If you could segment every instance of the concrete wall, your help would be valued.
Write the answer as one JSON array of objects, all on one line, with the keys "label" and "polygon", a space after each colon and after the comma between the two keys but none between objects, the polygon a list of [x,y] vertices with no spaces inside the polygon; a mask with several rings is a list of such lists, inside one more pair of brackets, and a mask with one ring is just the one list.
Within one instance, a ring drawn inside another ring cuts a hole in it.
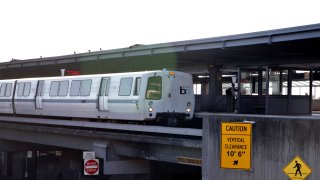
[{"label": "concrete wall", "polygon": [[[203,159],[202,176],[203,180],[254,180],[258,179],[265,180],[288,179],[287,175],[283,173],[283,168],[294,158],[298,155],[311,167],[313,171],[307,180],[312,180],[319,179],[320,175],[320,118],[301,116],[292,117],[280,116],[239,115],[215,114],[203,114],[204,118],[203,127]],[[221,122],[242,122],[243,120],[254,121],[252,136],[252,168],[250,171],[240,170],[224,169],[220,168],[220,139],[221,135],[220,128]]]}]

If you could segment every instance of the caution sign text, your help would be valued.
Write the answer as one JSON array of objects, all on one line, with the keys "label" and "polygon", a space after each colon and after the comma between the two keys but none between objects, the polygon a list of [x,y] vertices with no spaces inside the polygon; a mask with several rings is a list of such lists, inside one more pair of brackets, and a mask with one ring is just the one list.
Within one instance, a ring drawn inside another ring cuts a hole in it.
[{"label": "caution sign text", "polygon": [[251,169],[251,147],[252,127],[252,123],[223,123],[222,121],[221,126],[221,168],[242,169],[248,170]]}]

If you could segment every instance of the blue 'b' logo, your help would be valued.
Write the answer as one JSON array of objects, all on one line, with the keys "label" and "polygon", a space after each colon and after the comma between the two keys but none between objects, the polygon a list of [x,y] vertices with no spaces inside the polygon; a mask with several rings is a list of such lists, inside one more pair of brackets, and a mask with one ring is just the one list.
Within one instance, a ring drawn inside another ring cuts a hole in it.
[{"label": "blue 'b' logo", "polygon": [[180,86],[180,94],[184,94],[183,95],[187,93],[187,90]]}]

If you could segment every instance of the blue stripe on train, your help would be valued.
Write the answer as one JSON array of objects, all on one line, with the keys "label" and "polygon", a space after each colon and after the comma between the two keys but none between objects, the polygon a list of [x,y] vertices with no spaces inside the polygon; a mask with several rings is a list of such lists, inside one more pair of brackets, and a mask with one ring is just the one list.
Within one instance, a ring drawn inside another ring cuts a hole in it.
[{"label": "blue stripe on train", "polygon": [[0,102],[12,102],[12,99],[0,99]]},{"label": "blue stripe on train", "polygon": [[[97,100],[91,99],[80,100],[70,99],[42,99],[42,102],[53,103],[97,103]],[[112,99],[108,100],[108,103],[138,103],[138,100],[119,100]],[[15,102],[35,102],[35,100],[33,99],[15,99]],[[11,99],[0,99],[0,102],[11,102]]]}]

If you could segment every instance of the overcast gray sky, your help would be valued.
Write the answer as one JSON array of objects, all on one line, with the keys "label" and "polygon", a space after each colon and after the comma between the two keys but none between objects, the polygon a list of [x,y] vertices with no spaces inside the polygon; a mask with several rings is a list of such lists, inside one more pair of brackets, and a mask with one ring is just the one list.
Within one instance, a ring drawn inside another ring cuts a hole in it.
[{"label": "overcast gray sky", "polygon": [[319,0],[217,0],[197,0],[193,1],[183,0],[89,0],[8,0],[0,2],[0,62],[9,61],[13,58],[18,59],[25,59],[73,54],[74,50],[78,53],[86,52],[90,49],[92,51],[112,49],[127,47],[136,44],[150,44],[212,37],[267,30],[296,26],[320,23]]}]

